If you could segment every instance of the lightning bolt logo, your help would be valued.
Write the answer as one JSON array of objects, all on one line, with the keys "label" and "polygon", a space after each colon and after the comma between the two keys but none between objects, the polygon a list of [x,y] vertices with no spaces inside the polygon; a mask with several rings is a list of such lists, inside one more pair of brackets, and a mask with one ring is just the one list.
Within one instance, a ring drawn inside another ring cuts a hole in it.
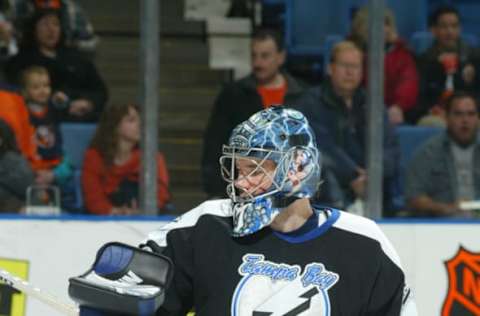
[{"label": "lightning bolt logo", "polygon": [[[290,316],[301,315],[301,313],[308,311],[311,307],[312,298],[320,292],[316,286],[311,286],[307,289],[303,288],[300,282],[292,282],[290,285],[268,298],[268,300],[257,307],[252,314],[254,316]],[[292,293],[303,293],[296,297],[292,297]],[[304,292],[298,292],[299,290]]]},{"label": "lightning bolt logo", "polygon": [[334,272],[327,270],[322,263],[311,263],[305,266],[302,274],[298,273],[301,268],[297,265],[280,264],[266,260],[263,255],[249,254],[243,257],[244,261],[239,268],[239,272],[243,277],[237,286],[232,299],[231,314],[234,316],[330,316],[330,302],[328,290],[338,282],[340,276]]}]

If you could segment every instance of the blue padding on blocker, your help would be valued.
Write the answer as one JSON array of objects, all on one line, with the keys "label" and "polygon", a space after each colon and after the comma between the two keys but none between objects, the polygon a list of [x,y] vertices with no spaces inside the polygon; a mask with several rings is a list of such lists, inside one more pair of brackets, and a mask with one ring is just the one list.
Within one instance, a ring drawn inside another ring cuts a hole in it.
[{"label": "blue padding on blocker", "polygon": [[152,310],[154,313],[155,309],[155,300],[153,299],[147,299],[149,300],[144,300],[139,302],[138,308],[139,312],[139,315],[144,315],[149,316],[147,315],[152,315]]},{"label": "blue padding on blocker", "polygon": [[133,250],[125,247],[110,245],[103,250],[94,267],[94,270],[97,274],[102,275],[117,273],[121,271],[127,267],[131,260],[134,254]]}]

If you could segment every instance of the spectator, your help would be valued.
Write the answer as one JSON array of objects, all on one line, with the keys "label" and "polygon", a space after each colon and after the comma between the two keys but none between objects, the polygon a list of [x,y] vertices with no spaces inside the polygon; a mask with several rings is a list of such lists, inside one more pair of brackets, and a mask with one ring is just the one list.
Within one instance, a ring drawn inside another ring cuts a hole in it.
[{"label": "spectator", "polygon": [[52,83],[53,93],[52,98],[56,107],[53,109],[58,120],[63,121],[96,121],[107,99],[107,91],[104,83],[93,64],[79,55],[75,51],[64,46],[58,12],[53,10],[38,11],[32,18],[30,26],[26,31],[23,44],[18,55],[9,60],[6,66],[6,75],[9,82],[18,84],[19,76],[24,69],[33,65],[41,65],[48,69]]},{"label": "spectator", "polygon": [[[141,161],[140,152],[138,147],[140,138],[140,125],[139,110],[137,106],[129,105],[109,106],[102,115],[90,147],[85,154],[82,175],[82,185],[87,211],[93,214],[106,214],[119,215],[138,214],[138,184]],[[164,208],[170,197],[168,186],[168,173],[163,155],[158,152],[157,161],[158,205],[160,209]]]},{"label": "spectator", "polygon": [[225,184],[218,172],[218,161],[221,155],[221,146],[226,143],[231,132],[236,125],[245,120],[254,113],[264,108],[277,104],[293,104],[300,96],[304,89],[303,85],[287,73],[281,70],[285,60],[285,51],[282,40],[277,32],[266,29],[258,29],[252,36],[251,52],[252,60],[252,73],[246,77],[223,87],[215,102],[204,137],[204,143],[202,161],[202,173],[203,187],[209,198],[226,196]]},{"label": "spectator", "polygon": [[7,123],[12,130],[15,137],[17,146],[22,155],[33,165],[38,158],[36,145],[34,141],[34,129],[30,122],[28,110],[23,98],[19,94],[8,91],[0,90],[0,119]]},{"label": "spectator", "polygon": [[446,102],[446,116],[447,128],[446,132],[434,137],[422,146],[416,153],[408,167],[406,182],[406,196],[408,205],[415,215],[440,216],[469,216],[466,212],[460,210],[459,201],[479,200],[480,196],[480,147],[477,134],[479,125],[478,106],[476,100],[471,94],[457,91]]},{"label": "spectator", "polygon": [[460,38],[461,29],[459,12],[454,8],[449,6],[442,6],[433,12],[429,20],[430,29],[434,39],[432,46],[423,54],[419,57],[418,62],[419,71],[421,76],[421,89],[420,106],[415,116],[416,120],[431,115],[438,117],[443,121],[444,113],[443,104],[447,97],[452,94],[454,90],[460,90],[472,93],[477,94],[480,88],[479,64],[480,58],[479,50],[475,48],[471,47]]},{"label": "spectator", "polygon": [[[385,37],[384,80],[385,97],[384,100],[388,110],[389,121],[394,125],[404,123],[410,111],[417,103],[418,90],[419,80],[414,57],[412,53],[405,43],[398,35],[396,27],[394,13],[390,10],[386,8],[385,13],[384,33]],[[352,22],[352,28],[349,38],[359,46],[366,54],[368,47],[368,8],[364,7],[356,13]]]},{"label": "spectator", "polygon": [[83,9],[76,0],[8,0],[9,6],[8,14],[18,30],[22,30],[26,22],[34,15],[37,10],[53,9],[59,11],[59,15],[61,20],[62,30],[65,40],[67,46],[90,54],[94,52],[98,41],[98,39],[94,32],[93,27]]},{"label": "spectator", "polygon": [[52,118],[49,108],[49,103],[51,95],[50,81],[48,72],[46,68],[39,66],[31,66],[24,71],[22,75],[22,91],[30,116],[30,121],[35,130],[35,139],[38,159],[34,161],[33,165],[35,172],[35,183],[42,186],[57,185],[60,189],[62,197],[62,205],[63,209],[70,209],[71,205],[63,203],[67,201],[71,201],[74,194],[72,182],[73,176],[73,166],[66,156],[64,156],[63,151],[61,135],[57,124]]},{"label": "spectator", "polygon": [[[368,175],[365,169],[365,156],[366,148],[365,144],[367,123],[366,118],[366,98],[364,90],[360,86],[363,73],[363,53],[352,41],[344,41],[336,44],[333,48],[330,63],[328,67],[328,77],[319,87],[315,87],[306,92],[296,107],[305,114],[313,129],[324,159],[324,169],[332,173],[334,180],[327,180],[325,186],[332,186],[337,182],[341,190],[330,188],[336,192],[343,192],[343,196],[327,197],[325,196],[321,199],[342,199],[338,201],[326,201],[341,207],[347,206],[356,199],[363,199],[365,192]],[[384,184],[386,201],[384,203],[384,208],[391,209],[390,202],[392,195],[388,190],[397,170],[398,145],[390,125],[386,122],[384,133]]]},{"label": "spectator", "polygon": [[0,212],[18,212],[25,206],[25,196],[26,190],[33,182],[33,173],[28,163],[22,155],[18,152],[15,137],[9,125],[2,120],[0,120],[0,201]]}]

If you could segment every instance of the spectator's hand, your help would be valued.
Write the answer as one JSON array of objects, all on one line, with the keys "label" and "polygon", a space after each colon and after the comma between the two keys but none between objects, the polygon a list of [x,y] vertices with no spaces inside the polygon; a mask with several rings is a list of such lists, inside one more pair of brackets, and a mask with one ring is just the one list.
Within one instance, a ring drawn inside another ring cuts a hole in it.
[{"label": "spectator's hand", "polygon": [[358,171],[358,175],[357,178],[356,178],[350,182],[350,186],[354,193],[356,197],[364,199],[363,198],[365,197],[366,187],[367,175],[365,169],[361,168],[358,168],[357,173]]},{"label": "spectator's hand", "polygon": [[393,105],[388,108],[388,112],[389,122],[394,125],[402,124],[404,121],[404,117],[402,109],[397,105]]},{"label": "spectator's hand", "polygon": [[54,179],[54,175],[53,171],[49,170],[40,170],[36,172],[35,179],[35,183],[39,185],[49,185],[53,183]]},{"label": "spectator's hand", "polygon": [[64,92],[60,91],[57,91],[52,95],[51,100],[54,106],[59,109],[65,109],[69,100],[69,98]]},{"label": "spectator's hand", "polygon": [[52,101],[62,103],[67,102],[69,98],[68,97],[64,92],[60,91],[56,91],[52,96]]},{"label": "spectator's hand", "polygon": [[69,108],[69,113],[73,116],[81,117],[93,111],[93,104],[91,101],[84,99],[79,99],[72,101]]},{"label": "spectator's hand", "polygon": [[475,78],[475,70],[474,66],[470,63],[463,67],[462,73],[462,77],[465,83],[468,85],[472,84]]}]

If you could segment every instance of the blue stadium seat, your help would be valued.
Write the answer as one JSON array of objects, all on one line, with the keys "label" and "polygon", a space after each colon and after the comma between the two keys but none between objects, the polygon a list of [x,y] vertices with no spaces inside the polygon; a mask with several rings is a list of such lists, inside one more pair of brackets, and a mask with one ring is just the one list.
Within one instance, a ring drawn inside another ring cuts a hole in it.
[{"label": "blue stadium seat", "polygon": [[96,124],[88,123],[62,123],[60,126],[60,130],[62,138],[64,152],[66,156],[68,156],[75,168],[73,181],[75,196],[75,200],[72,204],[72,209],[79,212],[82,212],[84,208],[83,203],[83,199],[81,185],[81,170],[85,152],[89,145],[96,129]]},{"label": "blue stadium seat", "polygon": [[410,45],[415,55],[419,55],[426,51],[432,44],[433,42],[433,35],[428,31],[420,31],[413,33],[413,34],[410,39]]},{"label": "blue stadium seat", "polygon": [[416,150],[427,140],[433,136],[438,134],[445,129],[433,127],[407,126],[400,126],[396,128],[396,133],[399,142],[401,154],[399,166],[398,188],[396,188],[395,208],[399,209],[403,209],[405,205],[404,196],[403,197],[404,191],[406,169]]},{"label": "blue stadium seat", "polygon": [[327,67],[330,62],[331,51],[334,45],[339,42],[344,38],[340,35],[336,34],[332,34],[327,36],[323,45],[323,50],[322,48],[323,54],[323,68],[325,74],[327,70]]},{"label": "blue stadium seat", "polygon": [[332,34],[341,34],[343,37],[349,31],[350,10],[352,6],[352,1],[343,1],[293,0],[286,0],[285,31],[285,42],[289,54],[297,56],[321,56],[323,52],[323,47],[327,35]]},{"label": "blue stadium seat", "polygon": [[83,160],[84,154],[89,145],[94,133],[96,129],[96,124],[88,123],[62,123],[60,126],[60,130],[62,138],[64,153],[69,157],[76,169],[81,169]]},{"label": "blue stadium seat", "polygon": [[480,23],[479,19],[480,7],[480,2],[477,0],[450,0],[451,4],[452,5],[457,8],[460,14],[462,27],[463,32],[479,35],[480,33]]},{"label": "blue stadium seat", "polygon": [[390,8],[394,13],[398,32],[402,38],[406,40],[410,38],[417,31],[427,31],[428,6],[427,4],[428,0],[386,0],[386,6]]}]

